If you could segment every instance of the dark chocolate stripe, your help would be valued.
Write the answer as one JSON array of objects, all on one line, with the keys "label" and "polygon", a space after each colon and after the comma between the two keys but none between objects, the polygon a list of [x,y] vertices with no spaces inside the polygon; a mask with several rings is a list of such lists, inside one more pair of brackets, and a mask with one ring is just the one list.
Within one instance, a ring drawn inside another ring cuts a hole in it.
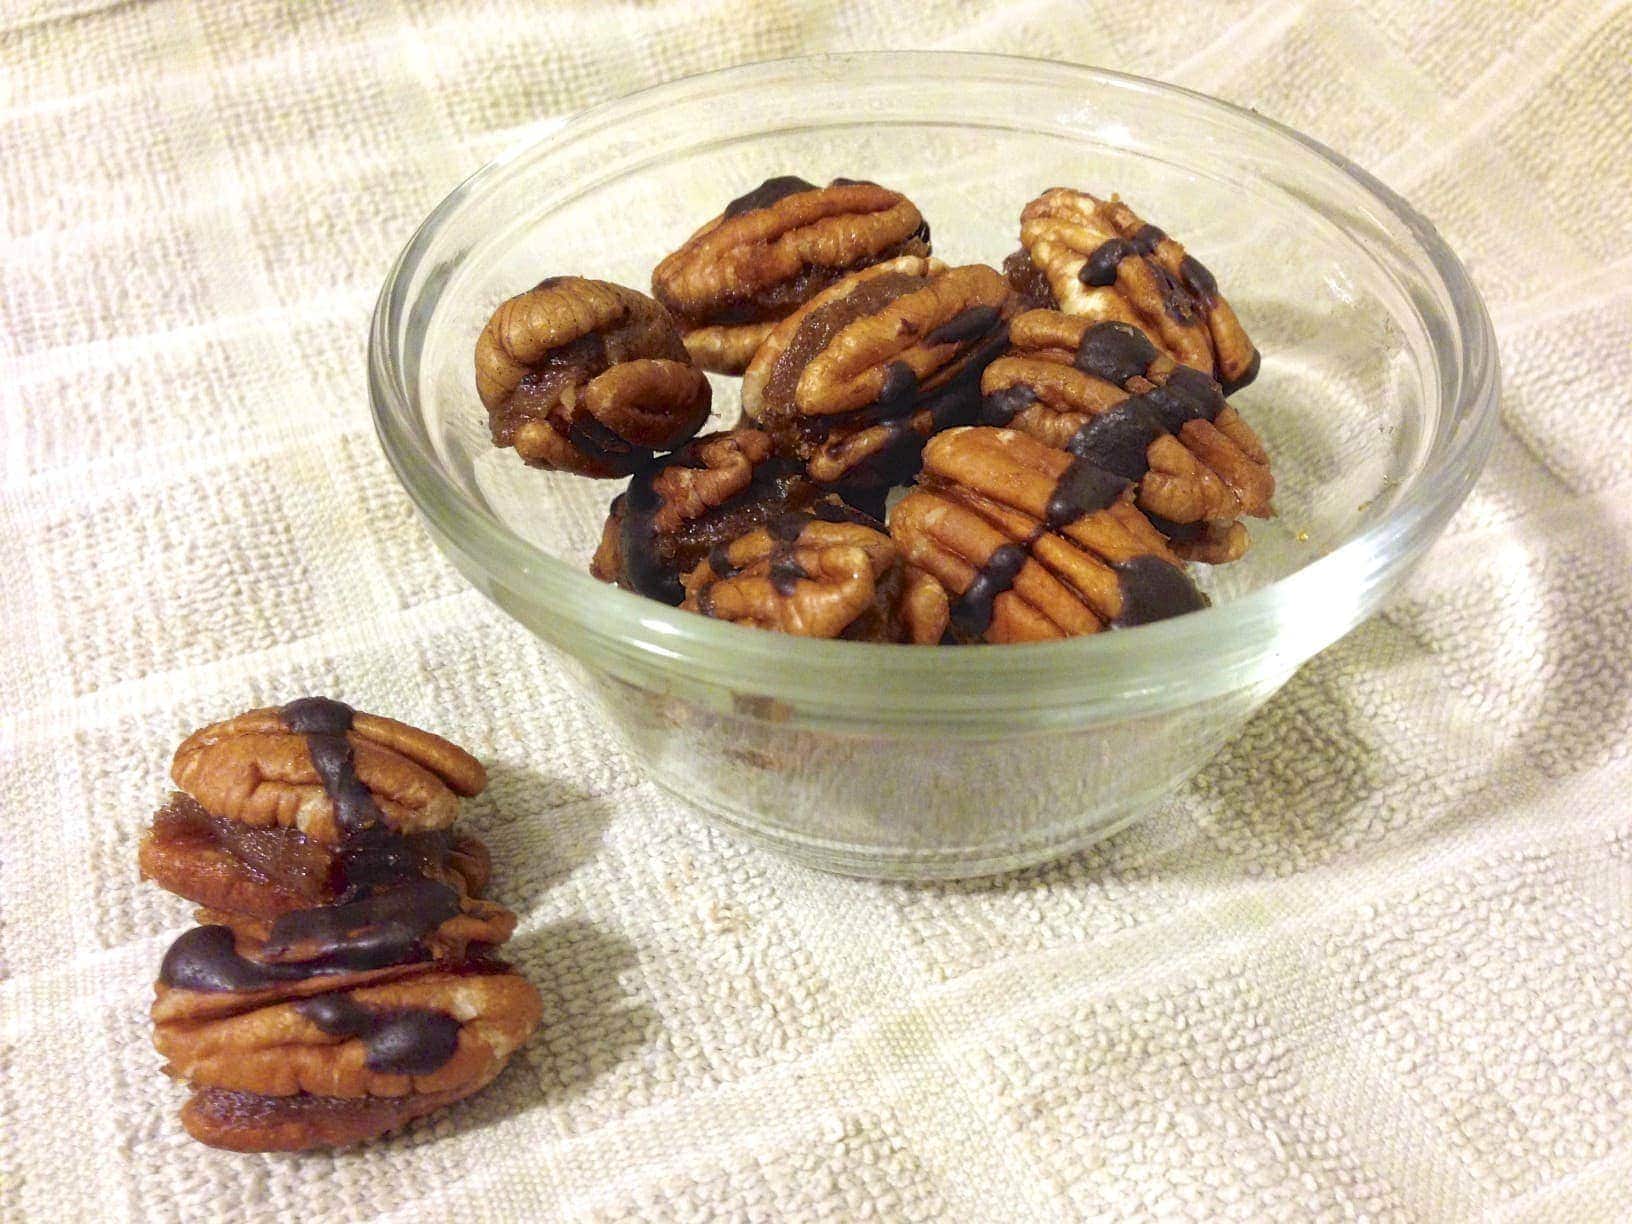
[{"label": "dark chocolate stripe", "polygon": [[1022,383],[1018,383],[985,396],[982,401],[978,421],[983,426],[1006,427],[1022,412],[1036,402],[1038,397],[1032,388]]},{"label": "dark chocolate stripe", "polygon": [[1155,225],[1145,224],[1133,234],[1130,240],[1135,251],[1142,255],[1147,256],[1151,255],[1166,237],[1165,233]]},{"label": "dark chocolate stripe", "polygon": [[978,305],[961,311],[924,336],[923,343],[929,346],[966,343],[984,336],[1000,320],[1001,312],[996,306]]},{"label": "dark chocolate stripe", "polygon": [[1117,270],[1121,260],[1136,253],[1136,248],[1128,240],[1118,237],[1107,240],[1093,250],[1078,273],[1079,282],[1091,287],[1105,287],[1116,283]]},{"label": "dark chocolate stripe", "polygon": [[1151,443],[1167,431],[1159,415],[1140,397],[1132,397],[1117,404],[1080,427],[1066,445],[1067,451],[1078,458],[1090,461],[1111,472],[1133,482],[1141,480],[1150,468],[1147,453]]},{"label": "dark chocolate stripe", "polygon": [[1179,267],[1180,280],[1187,289],[1206,306],[1210,308],[1216,304],[1218,296],[1217,283],[1210,271],[1199,261],[1187,254],[1181,259]]},{"label": "dark chocolate stripe", "polygon": [[810,515],[797,512],[790,512],[779,515],[768,523],[767,528],[773,543],[769,559],[769,578],[774,590],[785,599],[795,594],[797,582],[810,577],[797,562],[794,555],[795,546],[804,529],[812,520]]},{"label": "dark chocolate stripe", "polygon": [[1108,321],[1094,324],[1084,331],[1073,362],[1077,369],[1123,388],[1133,377],[1142,377],[1158,356],[1158,351],[1142,330],[1123,322]]},{"label": "dark chocolate stripe", "polygon": [[1208,606],[1208,600],[1183,570],[1155,556],[1143,555],[1112,565],[1118,575],[1122,598],[1122,611],[1111,623],[1117,627],[1131,627],[1199,610]]},{"label": "dark chocolate stripe", "polygon": [[750,211],[766,208],[791,195],[806,191],[816,190],[815,185],[796,176],[777,176],[767,179],[755,188],[727,204],[723,212],[723,217],[729,219]]},{"label": "dark chocolate stripe", "polygon": [[193,928],[182,935],[168,949],[161,963],[159,981],[172,988],[212,993],[245,992],[263,990],[283,982],[303,980],[323,971],[301,964],[263,964],[240,956],[236,951],[234,934],[230,928],[222,925],[207,925]]},{"label": "dark chocolate stripe", "polygon": [[[676,607],[685,596],[679,576],[660,558],[656,516],[663,505],[654,483],[657,475],[676,465],[700,470],[704,466],[695,443],[689,443],[681,450],[638,468],[621,498],[624,512],[620,530],[620,548],[625,579],[633,591]],[[619,502],[615,499],[612,510],[616,514]]]},{"label": "dark chocolate stripe", "polygon": [[335,819],[343,835],[355,834],[383,823],[383,817],[371,793],[361,782],[356,773],[352,748],[346,736],[352,725],[355,711],[346,704],[321,697],[297,699],[281,708],[280,718],[288,729],[305,737],[312,763],[333,806]]},{"label": "dark chocolate stripe", "polygon": [[981,638],[990,626],[996,597],[1011,588],[1029,556],[1025,547],[1010,542],[995,549],[964,592],[954,601],[950,610],[950,624],[962,635],[971,639]]},{"label": "dark chocolate stripe", "polygon": [[262,955],[278,960],[298,948],[305,951],[299,962],[309,973],[362,971],[428,959],[430,955],[421,942],[426,935],[461,912],[458,890],[439,881],[420,879],[344,904],[285,913],[273,922]]},{"label": "dark chocolate stripe", "polygon": [[1045,510],[1046,521],[1051,528],[1061,528],[1088,514],[1102,510],[1113,504],[1129,486],[1129,481],[1088,460],[1079,457],[1073,460],[1057,483]]},{"label": "dark chocolate stripe", "polygon": [[349,994],[337,993],[302,1000],[294,1005],[298,1013],[329,1035],[351,1038],[363,1037],[366,1053],[364,1066],[375,1072],[403,1074],[428,1074],[445,1065],[457,1050],[460,1025],[457,1019],[442,1012],[423,1009],[393,1009],[374,1011],[361,1006]]}]

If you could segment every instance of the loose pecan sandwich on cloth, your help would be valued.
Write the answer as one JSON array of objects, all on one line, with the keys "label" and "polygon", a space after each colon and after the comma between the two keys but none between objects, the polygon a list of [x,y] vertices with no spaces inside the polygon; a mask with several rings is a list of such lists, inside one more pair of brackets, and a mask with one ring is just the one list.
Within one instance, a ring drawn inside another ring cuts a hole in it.
[{"label": "loose pecan sandwich on cloth", "polygon": [[323,698],[303,698],[279,708],[255,710],[193,733],[176,751],[171,773],[179,790],[157,814],[138,854],[143,875],[199,905],[199,925],[178,938],[163,958],[152,1011],[157,1049],[194,1092],[181,1114],[188,1133],[209,1145],[244,1151],[291,1150],[351,1143],[383,1133],[484,1087],[539,1025],[542,1004],[535,989],[492,953],[515,930],[515,914],[481,897],[490,869],[483,844],[452,829],[461,796],[477,795],[487,782],[481,763],[439,736]]},{"label": "loose pecan sandwich on cloth", "polygon": [[[1242,558],[1251,541],[1243,519],[1272,517],[1274,482],[1265,445],[1225,395],[1255,380],[1261,359],[1210,271],[1180,244],[1117,199],[1054,187],[1021,210],[1020,245],[999,270],[981,263],[951,266],[930,254],[928,225],[908,198],[873,183],[837,178],[825,188],[782,175],[737,198],[655,268],[652,299],[608,283],[561,276],[499,306],[477,347],[477,383],[498,444],[513,444],[529,462],[589,476],[630,473],[628,488],[613,499],[590,570],[602,580],[702,615],[803,636],[878,642],[964,644],[1072,637],[1171,617],[1208,605],[1186,563],[1223,564]],[[618,378],[619,362],[661,360],[692,375],[678,349],[706,370],[743,376],[736,426],[694,438],[709,407],[690,379]],[[616,313],[640,320],[641,345],[608,345],[595,330]],[[553,459],[522,434],[540,421]],[[604,379],[642,392],[588,394]]]}]

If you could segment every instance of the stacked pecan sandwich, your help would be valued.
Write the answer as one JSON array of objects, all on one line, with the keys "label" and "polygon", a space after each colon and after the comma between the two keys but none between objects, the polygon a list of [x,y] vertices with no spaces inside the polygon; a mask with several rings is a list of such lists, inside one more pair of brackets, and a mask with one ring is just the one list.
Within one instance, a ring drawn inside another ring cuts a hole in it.
[{"label": "stacked pecan sandwich", "polygon": [[[1021,211],[1020,246],[1000,271],[979,263],[953,267],[932,256],[929,228],[911,200],[878,184],[837,178],[825,188],[785,175],[737,198],[655,268],[652,298],[603,283],[559,278],[500,306],[477,346],[477,377],[497,445],[514,445],[528,462],[589,475],[631,473],[628,490],[615,498],[590,570],[604,581],[715,618],[807,636],[918,644],[1035,641],[1145,623],[1207,606],[1185,565],[1237,561],[1251,542],[1242,518],[1272,515],[1273,480],[1264,446],[1225,396],[1256,378],[1260,358],[1210,272],[1181,245],[1117,200],[1052,188]],[[685,357],[709,371],[743,375],[737,427],[695,438],[707,415],[707,382]],[[666,362],[664,378],[621,371],[620,366]],[[549,454],[525,438],[551,429]],[[550,285],[551,310],[529,305]],[[622,342],[634,319],[644,343]],[[602,304],[615,291],[621,314]]]},{"label": "stacked pecan sandwich", "polygon": [[193,733],[176,752],[171,773],[178,790],[157,814],[138,854],[144,876],[198,905],[199,925],[178,938],[163,958],[152,1012],[157,1046],[170,1072],[194,1090],[181,1115],[187,1131],[205,1144],[240,1151],[290,1150],[341,1145],[370,1138],[476,1091],[490,1081],[539,1024],[542,1004],[534,988],[492,953],[515,929],[515,914],[481,897],[490,868],[483,843],[452,831],[461,797],[478,794],[487,781],[481,763],[441,737],[322,698],[303,698],[279,708],[255,710]]}]

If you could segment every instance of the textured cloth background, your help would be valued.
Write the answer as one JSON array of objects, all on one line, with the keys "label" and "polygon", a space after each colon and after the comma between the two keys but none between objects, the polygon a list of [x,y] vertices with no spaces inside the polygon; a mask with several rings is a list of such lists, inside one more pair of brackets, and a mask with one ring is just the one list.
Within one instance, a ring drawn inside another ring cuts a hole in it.
[{"label": "textured cloth background", "polygon": [[[1625,1218],[1632,1176],[1632,511],[1631,10],[1608,4],[1153,2],[698,3],[204,4],[12,0],[0,22],[0,401],[6,450],[0,525],[0,762],[0,1218],[934,1218]],[[742,846],[679,815],[637,775],[568,696],[537,645],[461,582],[421,534],[374,443],[366,409],[363,351],[368,312],[389,262],[417,222],[455,182],[542,119],[678,74],[808,50],[912,45],[1020,51],[1155,75],[1256,107],[1343,150],[1418,204],[1473,267],[1502,337],[1505,429],[1484,480],[1402,599],[1310,664],[1165,811],[1091,853],[999,883],[914,888],[827,878]],[[174,1119],[183,1093],[159,1074],[145,1013],[158,960],[188,907],[136,879],[133,852],[178,738],[204,719],[318,690],[449,733],[491,763],[494,784],[468,817],[495,850],[498,896],[523,914],[513,953],[547,1000],[543,1034],[488,1092],[393,1139],[339,1155],[233,1156],[197,1147]]]}]

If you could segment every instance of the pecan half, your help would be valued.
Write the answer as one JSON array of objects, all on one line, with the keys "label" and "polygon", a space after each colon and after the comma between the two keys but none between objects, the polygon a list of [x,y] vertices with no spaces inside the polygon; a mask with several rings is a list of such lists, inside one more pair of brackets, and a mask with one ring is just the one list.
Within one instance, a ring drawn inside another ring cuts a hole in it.
[{"label": "pecan half", "polygon": [[901,255],[927,255],[931,250],[929,228],[915,206],[905,196],[872,183],[837,178],[824,189],[791,175],[772,178],[731,203],[658,264],[652,275],[653,294],[678,320],[688,349],[703,369],[739,375],[776,322],[841,277],[860,268]]},{"label": "pecan half", "polygon": [[627,491],[614,500],[590,569],[597,578],[675,606],[685,597],[681,577],[696,567],[712,549],[723,546],[784,512],[806,509],[823,495],[794,463],[774,456],[771,436],[758,429],[741,428],[698,438],[673,454],[662,457],[633,477]]},{"label": "pecan half", "polygon": [[1023,642],[1090,634],[1108,626],[1134,625],[1200,608],[1206,603],[1148,519],[1132,504],[1130,483],[1017,431],[980,427],[949,430],[929,442],[919,488],[898,503],[890,515],[890,532],[906,558],[936,578],[952,596],[949,635],[958,642]]},{"label": "pecan half", "polygon": [[712,394],[706,377],[695,368],[668,314],[648,296],[615,284],[575,277],[554,277],[499,305],[478,339],[475,352],[476,387],[488,412],[494,445],[512,446],[529,465],[597,477],[624,476],[656,452],[680,445],[707,422]]},{"label": "pecan half", "polygon": [[1176,241],[1144,221],[1114,195],[1108,202],[1084,192],[1055,187],[1025,206],[1021,216],[1021,248],[1004,263],[1011,284],[1031,306],[1052,308],[1090,319],[1123,321],[1141,328],[1174,360],[1217,378],[1228,394],[1250,383],[1258,374],[1259,356],[1210,272]]},{"label": "pecan half", "polygon": [[1168,537],[1175,552],[1186,559],[1216,562],[1237,559],[1249,544],[1246,531],[1237,520],[1243,515],[1270,517],[1274,483],[1262,443],[1210,378],[1165,356],[1140,329],[1122,322],[1098,322],[1045,309],[1017,315],[1010,326],[1011,351],[988,367],[983,376],[982,424],[1016,428],[1135,483],[1137,502]]},{"label": "pecan half", "polygon": [[828,288],[778,325],[761,346],[743,379],[743,413],[773,435],[780,451],[802,460],[811,479],[826,485],[879,491],[909,481],[917,470],[923,441],[941,429],[972,422],[978,410],[978,380],[983,369],[1003,348],[1014,299],[998,272],[981,264],[950,268],[930,258],[904,257],[873,266]]},{"label": "pecan half", "polygon": [[543,1010],[536,989],[501,962],[477,960],[426,968],[410,975],[298,997],[266,1000],[245,995],[227,1010],[207,995],[160,986],[154,1009],[156,1048],[168,1060],[167,1073],[189,1081],[196,1093],[181,1115],[188,1132],[206,1144],[242,1151],[291,1150],[353,1142],[372,1137],[484,1087],[537,1027]]},{"label": "pecan half", "polygon": [[[934,608],[925,604],[924,575],[909,586],[895,545],[882,531],[847,519],[848,509],[835,500],[815,507],[815,514],[787,513],[715,550],[684,579],[686,595],[682,608],[740,624],[802,636],[880,642],[938,640],[945,623],[934,623]],[[836,521],[820,517],[831,512]]]},{"label": "pecan half", "polygon": [[196,732],[178,748],[171,774],[183,791],[160,809],[138,853],[142,873],[167,889],[211,908],[267,919],[384,885],[424,878],[440,880],[467,894],[480,893],[488,873],[487,852],[478,840],[449,833],[461,795],[476,795],[485,785],[485,771],[474,758],[438,736],[322,698],[305,698],[278,708],[256,710]]}]

